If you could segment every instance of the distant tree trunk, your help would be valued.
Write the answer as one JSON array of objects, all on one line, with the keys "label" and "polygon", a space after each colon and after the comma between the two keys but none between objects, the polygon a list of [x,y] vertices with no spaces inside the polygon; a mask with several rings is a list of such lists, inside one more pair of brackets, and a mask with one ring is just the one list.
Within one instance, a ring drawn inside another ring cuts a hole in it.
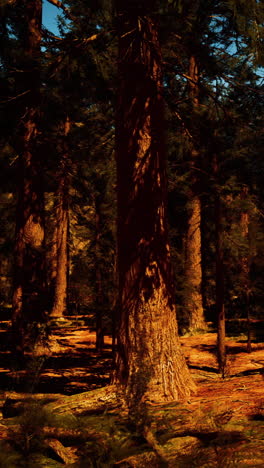
[{"label": "distant tree trunk", "polygon": [[[222,204],[220,194],[216,188],[215,197],[215,244],[216,266],[216,304],[217,326],[217,353],[219,370],[224,378],[226,365],[226,351],[225,336],[226,332],[225,321],[224,289],[224,273],[223,250],[223,229],[222,222],[223,224]],[[213,165],[213,170],[217,181],[218,171],[219,173],[217,157],[215,155]]]},{"label": "distant tree trunk", "polygon": [[26,29],[24,37],[24,54],[21,67],[24,72],[19,74],[19,86],[24,90],[28,91],[24,98],[24,106],[21,110],[17,148],[19,153],[18,182],[19,189],[18,194],[16,225],[14,271],[13,309],[12,318],[13,327],[15,334],[15,347],[22,352],[25,344],[27,332],[33,322],[45,321],[46,296],[45,253],[44,230],[44,199],[42,181],[42,171],[40,153],[38,147],[38,129],[40,114],[40,97],[39,86],[40,82],[39,69],[42,13],[42,0],[24,2],[24,16],[23,21]]},{"label": "distant tree trunk", "polygon": [[54,215],[53,229],[50,252],[49,255],[48,272],[49,290],[50,296],[53,302],[54,300],[55,292],[55,288],[57,272],[57,235],[58,237],[57,230],[57,218],[56,207],[57,199],[57,195],[55,192],[54,196],[54,200],[53,209],[54,212],[53,217]]},{"label": "distant tree trunk", "polygon": [[219,369],[223,376],[224,376],[226,364],[226,356],[225,333],[225,316],[224,293],[224,268],[223,259],[222,236],[222,230],[221,226],[222,218],[222,210],[220,197],[216,197],[215,204],[215,216],[216,238],[216,304],[218,340],[218,359]]},{"label": "distant tree trunk", "polygon": [[67,307],[68,277],[69,262],[68,249],[69,216],[69,194],[68,151],[67,138],[70,131],[70,120],[67,118],[64,125],[64,134],[62,137],[62,148],[60,149],[63,153],[60,164],[60,168],[58,172],[58,187],[56,197],[56,221],[55,229],[56,239],[54,239],[55,246],[53,246],[54,252],[53,252],[56,256],[56,274],[54,280],[54,299],[51,313],[51,317],[63,317],[63,315],[66,311]]},{"label": "distant tree trunk", "polygon": [[130,405],[136,405],[143,401],[166,401],[188,398],[194,386],[181,349],[177,328],[174,292],[171,270],[167,224],[167,189],[163,132],[163,110],[161,64],[161,58],[156,17],[149,17],[146,7],[150,2],[140,2],[140,12],[135,4],[125,7],[121,0],[118,3],[119,33],[119,68],[120,86],[118,90],[116,133],[117,180],[118,192],[118,260],[119,282],[119,312],[117,332],[117,345],[116,366],[113,381],[124,386]]},{"label": "distant tree trunk", "polygon": [[[188,210],[189,216],[185,247],[185,263],[186,293],[184,301],[184,306],[188,319],[188,328],[191,332],[197,330],[206,328],[203,306],[202,293],[202,269],[201,246],[201,203],[199,195],[199,180],[200,174],[197,173],[197,166],[199,166],[199,154],[193,145],[190,154],[190,164],[192,184],[189,194]],[[191,55],[189,65],[189,91],[193,112],[196,111],[199,105],[199,71],[195,55]]]},{"label": "distant tree trunk", "polygon": [[[252,351],[251,340],[251,332],[250,309],[250,263],[249,252],[241,258],[241,276],[242,290],[244,293],[245,302],[246,306],[247,322],[247,350],[249,353]],[[243,237],[246,244],[249,245],[249,215],[248,211],[243,210],[241,216],[241,221],[240,219],[242,237]],[[241,199],[244,200],[248,197],[248,187],[244,187],[241,194]]]},{"label": "distant tree trunk", "polygon": [[190,215],[188,221],[188,227],[185,246],[185,265],[186,287],[186,296],[184,300],[185,309],[188,315],[188,327],[189,331],[201,330],[206,328],[204,316],[202,296],[202,279],[201,256],[201,204],[199,196],[193,198],[189,203],[189,207]]},{"label": "distant tree trunk", "polygon": [[104,335],[102,319],[102,313],[104,302],[104,295],[102,281],[102,273],[100,263],[100,250],[101,228],[101,207],[100,196],[95,199],[95,245],[94,249],[95,257],[95,291],[96,313],[96,349],[98,352],[102,352],[104,344]]}]

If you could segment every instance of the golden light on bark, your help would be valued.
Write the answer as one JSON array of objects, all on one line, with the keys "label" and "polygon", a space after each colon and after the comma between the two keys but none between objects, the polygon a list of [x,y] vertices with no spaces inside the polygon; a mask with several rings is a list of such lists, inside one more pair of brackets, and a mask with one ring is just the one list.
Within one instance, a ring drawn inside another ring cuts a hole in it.
[{"label": "golden light on bark", "polygon": [[51,313],[51,317],[63,317],[63,314],[66,312],[67,304],[68,272],[69,266],[68,244],[69,222],[69,185],[68,162],[68,149],[66,141],[70,131],[71,125],[68,115],[63,125],[62,133],[62,141],[60,166],[57,174],[58,182],[58,187],[56,195],[55,224],[56,222],[54,233],[54,244],[53,248],[55,257],[53,260],[56,271],[54,275],[54,294],[53,305]]},{"label": "golden light on bark", "polygon": [[201,202],[199,197],[194,197],[189,203],[189,213],[185,250],[185,268],[186,286],[188,290],[185,298],[184,305],[188,315],[188,327],[190,331],[192,331],[205,328],[205,324],[201,290],[202,278],[201,253]]},{"label": "golden light on bark", "polygon": [[[192,332],[197,330],[201,330],[206,328],[203,306],[202,295],[202,260],[201,237],[201,202],[198,189],[199,185],[199,174],[195,169],[199,164],[199,153],[195,146],[195,142],[191,141],[190,158],[191,182],[191,187],[189,191],[188,214],[188,222],[185,246],[185,289],[184,306],[185,320],[187,324],[188,331]],[[189,61],[189,94],[191,102],[192,113],[195,114],[199,107],[199,67],[195,56],[191,55]]]},{"label": "golden light on bark", "polygon": [[[148,401],[154,402],[175,400],[188,398],[195,387],[188,370],[181,348],[178,337],[168,238],[166,206],[167,198],[167,185],[163,136],[163,105],[161,93],[161,60],[156,19],[145,16],[138,21],[138,16],[127,16],[122,10],[122,1],[119,29],[119,65],[120,87],[118,93],[118,102],[116,132],[116,148],[118,191],[118,255],[119,287],[118,348],[116,356],[116,366],[113,381],[123,386],[131,405]],[[133,30],[133,34],[125,34]]]}]

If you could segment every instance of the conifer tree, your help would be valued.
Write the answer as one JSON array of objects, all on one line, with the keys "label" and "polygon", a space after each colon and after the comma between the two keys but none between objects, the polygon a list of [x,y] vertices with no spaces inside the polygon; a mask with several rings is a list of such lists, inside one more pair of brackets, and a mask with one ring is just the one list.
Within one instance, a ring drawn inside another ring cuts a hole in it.
[{"label": "conifer tree", "polygon": [[17,175],[17,180],[19,188],[17,206],[14,273],[13,312],[12,318],[13,326],[17,339],[16,343],[23,353],[27,332],[34,322],[45,321],[46,304],[45,249],[44,226],[44,199],[42,179],[42,166],[41,153],[38,147],[39,124],[40,118],[40,69],[42,4],[41,0],[33,0],[23,4],[17,3],[20,8],[22,22],[19,26],[19,33],[23,51],[16,77],[18,85],[24,95],[20,107],[18,132],[16,136],[16,147],[19,155]]},{"label": "conifer tree", "polygon": [[100,1],[97,6],[91,5],[88,10],[86,5],[83,1],[66,3],[69,5],[68,14],[72,21],[69,31],[65,28],[63,39],[59,45],[62,60],[55,66],[57,74],[66,74],[67,79],[62,83],[65,90],[64,95],[68,95],[74,89],[74,100],[70,111],[75,129],[72,133],[71,146],[74,150],[75,161],[72,163],[78,175],[71,183],[78,194],[73,200],[71,208],[80,225],[79,232],[86,227],[85,233],[80,235],[86,243],[86,247],[81,253],[74,252],[72,260],[73,282],[70,278],[70,289],[76,285],[77,266],[82,264],[87,273],[86,281],[88,293],[92,298],[90,306],[95,309],[96,341],[96,349],[101,352],[103,345],[104,325],[104,318],[108,324],[111,317],[105,317],[113,287],[112,252],[115,248],[115,244],[112,238],[112,223],[109,218],[108,210],[110,205],[112,211],[110,215],[115,218],[113,211],[116,205],[115,200],[107,201],[106,196],[113,196],[109,187],[112,176],[113,133],[112,94],[106,79],[110,80],[114,68],[109,57],[112,51],[105,53],[106,45],[103,32],[107,27],[107,15],[108,7],[101,8]]},{"label": "conifer tree", "polygon": [[[184,304],[187,314],[189,323],[188,327],[190,331],[205,329],[205,321],[203,308],[202,291],[202,276],[201,223],[201,203],[199,191],[200,187],[199,179],[200,175],[199,170],[200,163],[199,152],[199,143],[193,143],[190,152],[190,163],[192,172],[191,176],[192,180],[189,193],[188,212],[189,214],[185,245],[185,265],[186,291],[188,291],[184,299]],[[199,70],[196,55],[191,55],[189,63],[189,93],[193,111],[199,106]]]},{"label": "conifer tree", "polygon": [[117,1],[117,8],[119,43],[119,79],[116,130],[117,181],[118,189],[118,259],[119,281],[119,318],[118,322],[116,368],[113,380],[124,386],[131,404],[144,400],[157,401],[173,400],[188,397],[194,386],[182,353],[178,336],[168,240],[166,197],[166,176],[162,121],[163,112],[161,62],[157,17],[153,14],[153,4],[147,1],[130,3],[126,5],[121,1]]},{"label": "conifer tree", "polygon": [[[179,133],[173,140],[170,136],[170,147],[175,141],[178,154],[184,154],[183,159],[175,159],[172,152],[171,161],[172,166],[179,167],[178,176],[183,182],[184,197],[188,198],[186,213],[195,192],[207,194],[206,204],[211,204],[212,196],[212,191],[208,186],[209,177],[200,177],[204,174],[210,174],[216,149],[211,145],[210,140],[214,141],[214,127],[218,125],[221,130],[221,138],[225,143],[225,148],[229,147],[231,135],[228,129],[228,120],[230,116],[230,107],[227,103],[227,95],[233,84],[240,64],[251,60],[254,40],[254,32],[250,26],[255,25],[253,29],[260,31],[255,20],[259,23],[261,16],[261,8],[256,5],[255,12],[249,11],[244,3],[242,7],[239,2],[218,2],[196,1],[194,2],[173,2],[174,7],[178,9],[178,14],[181,18],[181,22],[172,21],[170,31],[173,30],[174,34],[167,34],[167,43],[163,44],[166,52],[166,77],[169,113],[171,111],[171,118],[178,119],[178,126],[174,123],[173,127]],[[229,179],[228,171],[223,175],[221,147],[217,149],[221,175],[216,184],[224,186],[224,180]],[[183,288],[182,303],[188,306],[192,296],[192,288],[187,285]],[[196,104],[191,111],[187,103],[196,88]],[[196,69],[196,77],[186,72],[187,62],[191,58],[195,67],[189,67],[189,71]],[[215,107],[221,117],[221,121],[210,112],[210,107]],[[213,269],[213,256],[206,267],[211,276]],[[192,160],[191,154],[196,154],[196,159],[187,167],[184,158]],[[210,231],[210,220],[204,220],[205,230]],[[186,231],[187,246],[189,237],[190,219]],[[224,203],[221,187],[219,194],[222,203]],[[240,124],[238,120],[235,128],[238,130]],[[186,87],[183,80],[188,80]],[[211,289],[202,287],[204,291]],[[175,194],[178,189],[173,187]],[[185,180],[190,181],[188,186]],[[195,251],[192,248],[190,255]],[[207,252],[209,246],[206,242]],[[212,150],[210,155],[208,149]],[[173,70],[174,75],[170,74]],[[236,188],[234,184],[234,193]]]},{"label": "conifer tree", "polygon": [[67,305],[68,284],[69,272],[69,187],[69,166],[70,164],[68,150],[69,152],[67,141],[69,137],[70,128],[71,124],[68,116],[67,116],[63,125],[63,133],[61,137],[61,147],[58,151],[61,153],[60,166],[57,174],[58,186],[55,196],[55,215],[54,244],[52,247],[53,256],[52,260],[55,265],[55,269],[53,281],[54,296],[51,313],[51,317],[62,317],[66,311]]}]

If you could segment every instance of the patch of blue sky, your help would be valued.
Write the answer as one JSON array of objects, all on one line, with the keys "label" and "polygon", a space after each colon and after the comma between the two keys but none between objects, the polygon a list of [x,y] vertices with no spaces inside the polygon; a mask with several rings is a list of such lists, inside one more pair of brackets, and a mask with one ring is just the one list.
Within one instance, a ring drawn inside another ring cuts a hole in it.
[{"label": "patch of blue sky", "polygon": [[43,22],[44,27],[48,29],[51,33],[57,36],[59,36],[60,33],[59,33],[57,17],[60,13],[60,10],[46,0],[44,0],[43,3],[42,24]]}]

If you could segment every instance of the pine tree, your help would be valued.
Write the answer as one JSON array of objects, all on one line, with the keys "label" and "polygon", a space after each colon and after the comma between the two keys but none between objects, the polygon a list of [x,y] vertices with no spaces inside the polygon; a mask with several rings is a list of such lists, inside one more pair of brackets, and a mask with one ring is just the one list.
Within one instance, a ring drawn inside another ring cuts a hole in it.
[{"label": "pine tree", "polygon": [[21,5],[22,25],[19,32],[23,50],[20,62],[20,70],[17,74],[18,85],[24,94],[24,98],[20,108],[19,132],[16,137],[16,145],[19,156],[17,176],[19,189],[17,206],[14,275],[13,310],[12,320],[14,332],[17,337],[16,345],[22,352],[27,340],[27,329],[31,328],[34,323],[45,321],[46,304],[45,249],[44,226],[44,195],[42,181],[42,165],[41,154],[38,148],[38,142],[40,111],[40,76],[41,30],[42,4],[41,0],[34,0]]},{"label": "pine tree", "polygon": [[[73,121],[73,131],[71,137],[71,146],[75,156],[71,169],[76,174],[71,183],[76,195],[71,197],[72,201],[71,208],[74,220],[71,225],[72,243],[77,245],[77,235],[81,241],[82,252],[72,247],[71,270],[72,274],[69,282],[70,296],[86,284],[86,292],[82,291],[81,296],[85,295],[90,298],[90,308],[95,310],[96,340],[96,347],[98,351],[102,351],[104,328],[109,327],[113,289],[112,251],[116,249],[112,234],[112,225],[111,216],[115,218],[114,210],[116,205],[109,187],[112,176],[113,130],[112,103],[111,105],[112,94],[106,81],[114,68],[110,59],[111,53],[105,51],[107,42],[104,35],[104,29],[107,29],[107,8],[103,9],[92,4],[89,10],[83,1],[77,2],[68,2],[69,7],[68,12],[72,19],[69,29],[65,28],[62,41],[58,45],[60,49],[60,59],[54,65],[56,76],[62,75],[68,77],[62,84],[58,83],[58,94],[62,93],[59,87],[63,86],[64,92],[71,99],[74,90],[74,100],[72,106],[67,105]],[[98,30],[103,23],[103,31]],[[113,198],[108,202],[107,197]],[[74,221],[78,220],[79,227]]]},{"label": "pine tree", "polygon": [[[197,150],[198,144],[192,146],[190,153],[190,164],[192,172],[191,176],[192,180],[191,188],[189,194],[188,213],[189,211],[188,225],[185,244],[185,265],[186,289],[188,292],[185,298],[184,303],[188,317],[190,331],[205,329],[205,321],[203,309],[202,290],[202,276],[201,223],[201,203],[199,191],[200,187],[199,176],[200,176],[199,169],[200,162],[199,159],[199,153]],[[190,80],[189,85],[190,90],[189,93],[192,104],[193,112],[199,105],[199,70],[197,61],[195,55],[191,55],[189,65],[189,76]]]},{"label": "pine tree", "polygon": [[53,252],[54,258],[52,259],[55,265],[55,269],[53,281],[54,296],[52,309],[51,312],[51,317],[62,317],[66,311],[67,305],[68,284],[69,270],[69,186],[69,160],[67,140],[68,141],[71,123],[68,116],[66,118],[63,127],[62,144],[60,150],[61,155],[60,166],[57,174],[58,186],[55,197],[56,209]]},{"label": "pine tree", "polygon": [[166,177],[162,122],[163,108],[162,93],[161,57],[159,44],[157,18],[150,14],[150,5],[147,1],[124,6],[123,2],[117,2],[117,12],[119,23],[119,71],[120,83],[118,93],[116,135],[118,202],[118,259],[119,281],[119,317],[117,341],[118,345],[114,381],[124,386],[131,404],[144,400],[157,401],[173,400],[188,397],[194,386],[182,353],[178,336],[170,262],[166,210]]}]

